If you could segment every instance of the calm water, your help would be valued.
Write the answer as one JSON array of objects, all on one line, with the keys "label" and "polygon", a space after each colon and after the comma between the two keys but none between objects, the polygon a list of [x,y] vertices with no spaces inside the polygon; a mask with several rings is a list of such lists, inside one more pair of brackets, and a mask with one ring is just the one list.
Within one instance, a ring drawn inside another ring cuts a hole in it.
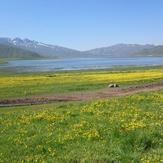
[{"label": "calm water", "polygon": [[14,69],[18,71],[28,72],[33,71],[46,71],[65,70],[70,70],[89,69],[94,69],[111,68],[117,66],[136,66],[155,65],[163,65],[163,57],[138,57],[134,58],[86,58],[70,59],[50,60],[18,60],[10,61],[6,64],[1,64],[0,67],[0,71],[4,70],[5,69],[12,70]]}]

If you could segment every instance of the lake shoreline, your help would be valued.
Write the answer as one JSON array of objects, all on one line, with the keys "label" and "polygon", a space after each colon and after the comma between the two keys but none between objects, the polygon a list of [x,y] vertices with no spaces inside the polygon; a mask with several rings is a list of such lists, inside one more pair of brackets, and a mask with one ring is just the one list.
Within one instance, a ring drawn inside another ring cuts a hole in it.
[{"label": "lake shoreline", "polygon": [[152,66],[159,66],[163,65],[163,57],[135,57],[137,58],[132,57],[130,58],[84,58],[72,59],[68,59],[42,60],[8,60],[7,63],[3,64],[0,65],[0,71],[6,71],[10,70],[11,71],[15,70],[17,72],[34,72],[63,71],[82,70],[90,70],[107,69],[121,67],[119,68],[128,67],[133,67]]}]

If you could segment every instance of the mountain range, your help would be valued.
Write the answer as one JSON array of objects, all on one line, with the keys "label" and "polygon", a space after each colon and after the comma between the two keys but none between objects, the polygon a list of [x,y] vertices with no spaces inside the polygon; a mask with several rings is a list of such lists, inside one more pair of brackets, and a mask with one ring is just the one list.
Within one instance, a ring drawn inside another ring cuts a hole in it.
[{"label": "mountain range", "polygon": [[157,45],[159,46],[148,44],[144,45],[134,44],[118,44],[111,46],[93,49],[85,51],[81,51],[63,47],[62,46],[52,45],[32,40],[27,39],[13,38],[15,39],[7,38],[0,38],[0,57],[3,58],[22,58],[26,59],[31,58],[63,58],[92,57],[126,57],[147,56],[163,56],[163,45]]},{"label": "mountain range", "polygon": [[25,59],[40,59],[41,57],[40,55],[34,52],[22,49],[19,48],[6,45],[0,44],[0,58],[10,58]]}]

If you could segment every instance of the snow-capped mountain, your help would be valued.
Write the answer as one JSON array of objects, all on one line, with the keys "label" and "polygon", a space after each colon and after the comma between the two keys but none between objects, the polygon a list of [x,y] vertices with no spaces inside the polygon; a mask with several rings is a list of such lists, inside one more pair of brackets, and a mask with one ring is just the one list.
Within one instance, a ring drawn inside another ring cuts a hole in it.
[{"label": "snow-capped mountain", "polygon": [[86,51],[80,51],[55,45],[52,45],[33,40],[16,38],[13,39],[9,38],[0,38],[0,44],[3,44],[12,46],[26,50],[37,53],[38,54],[43,57],[50,58],[76,58],[81,57],[79,58],[90,57],[116,57],[128,57],[147,56],[163,56],[163,46],[159,46],[147,44],[146,45],[132,44],[116,44],[116,45],[99,48],[94,49]]},{"label": "snow-capped mountain", "polygon": [[11,45],[13,46],[27,50],[29,50],[33,52],[35,52],[39,54],[44,57],[55,57],[59,58],[72,57],[77,57],[81,55],[81,52],[76,50],[71,49],[59,46],[46,44],[41,42],[36,41],[27,39],[13,38],[15,39],[7,38],[0,38],[0,43],[3,44]]},{"label": "snow-capped mountain", "polygon": [[49,48],[54,48],[57,46],[50,45],[36,41],[27,39],[13,38],[15,39],[10,39],[9,41],[10,43],[15,45],[16,46],[22,46],[30,48],[39,48],[41,46]]}]

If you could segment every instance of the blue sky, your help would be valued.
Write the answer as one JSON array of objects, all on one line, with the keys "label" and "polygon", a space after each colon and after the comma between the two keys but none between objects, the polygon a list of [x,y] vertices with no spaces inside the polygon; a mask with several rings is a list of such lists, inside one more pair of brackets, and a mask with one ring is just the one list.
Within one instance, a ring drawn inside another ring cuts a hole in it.
[{"label": "blue sky", "polygon": [[104,46],[112,45],[118,43],[135,43],[144,44],[148,43],[157,44],[163,44],[163,0],[0,0],[0,37],[16,37],[27,38],[53,44],[64,46],[71,48],[83,50]]}]

